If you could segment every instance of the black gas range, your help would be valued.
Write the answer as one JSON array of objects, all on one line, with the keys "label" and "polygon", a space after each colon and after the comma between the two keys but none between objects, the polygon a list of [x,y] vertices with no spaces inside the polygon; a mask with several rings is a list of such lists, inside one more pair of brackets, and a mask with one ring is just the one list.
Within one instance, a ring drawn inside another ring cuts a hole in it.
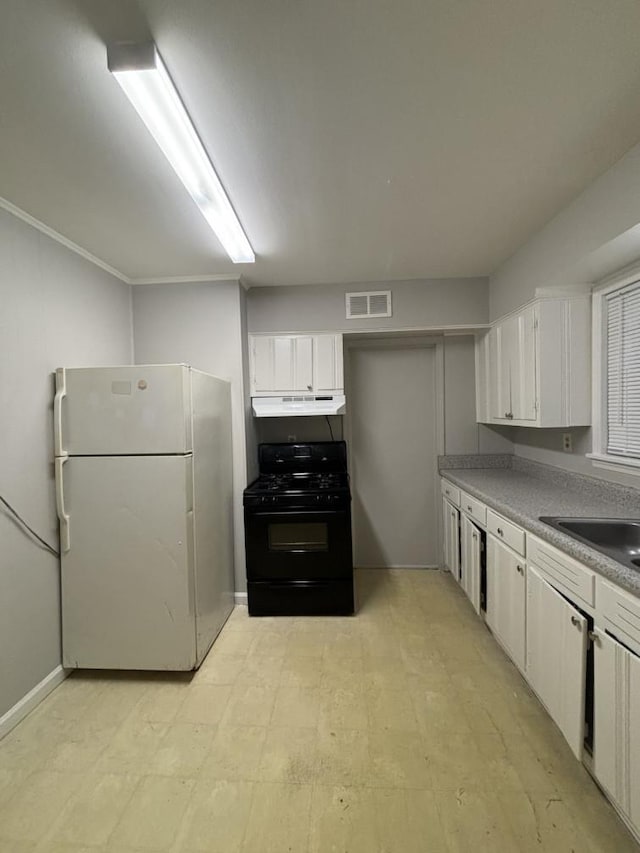
[{"label": "black gas range", "polygon": [[244,510],[249,614],[254,615],[333,615],[354,613],[350,496],[345,441],[300,444],[260,444],[259,449],[260,477],[244,491]]}]

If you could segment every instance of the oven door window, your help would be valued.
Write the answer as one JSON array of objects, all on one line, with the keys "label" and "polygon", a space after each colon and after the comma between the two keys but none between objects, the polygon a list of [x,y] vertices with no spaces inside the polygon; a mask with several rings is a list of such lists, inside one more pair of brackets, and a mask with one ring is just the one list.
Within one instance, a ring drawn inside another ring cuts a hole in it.
[{"label": "oven door window", "polygon": [[281,552],[327,552],[329,548],[329,536],[327,522],[275,522],[268,525],[268,536],[269,550]]}]

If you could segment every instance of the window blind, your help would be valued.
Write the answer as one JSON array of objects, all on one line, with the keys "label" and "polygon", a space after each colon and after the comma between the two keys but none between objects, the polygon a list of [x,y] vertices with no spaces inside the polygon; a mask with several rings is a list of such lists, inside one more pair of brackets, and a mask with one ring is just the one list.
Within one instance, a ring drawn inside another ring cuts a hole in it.
[{"label": "window blind", "polygon": [[607,298],[606,331],[607,347],[607,452],[611,454],[640,458],[640,281],[612,293]]}]

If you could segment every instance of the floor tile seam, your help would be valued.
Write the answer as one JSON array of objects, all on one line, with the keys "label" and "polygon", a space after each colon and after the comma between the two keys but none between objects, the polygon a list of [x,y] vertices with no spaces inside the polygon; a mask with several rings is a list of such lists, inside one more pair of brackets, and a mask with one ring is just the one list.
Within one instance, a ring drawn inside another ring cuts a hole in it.
[{"label": "floor tile seam", "polygon": [[[36,848],[45,841],[48,842],[55,826],[60,822],[63,814],[66,810],[72,797],[75,796],[74,792],[69,792],[62,805],[57,816],[52,825],[42,837],[37,842],[32,842]],[[0,840],[15,842],[20,842],[26,840],[5,835],[2,829],[2,823],[0,820]],[[2,811],[6,811],[6,803],[3,807]],[[79,777],[85,774],[77,774]],[[0,818],[2,813],[0,810]]]},{"label": "floor tile seam", "polygon": [[[170,849],[169,853],[181,853],[190,827],[190,822],[196,814],[196,799],[198,792],[198,782],[207,782],[216,783],[218,782],[247,784],[251,785],[250,800],[248,815],[250,816],[251,809],[255,792],[255,782],[251,780],[231,780],[207,779],[205,778],[197,780],[192,789],[176,834],[175,842]],[[242,841],[240,845],[240,850],[242,850],[244,845],[244,840],[248,823],[248,819],[246,820],[244,828]]]},{"label": "floor tile seam", "polygon": [[[125,817],[133,799],[138,790],[148,778],[168,778],[149,773],[142,776],[138,784],[135,788],[113,829],[109,836],[105,849],[106,853],[112,850],[112,844],[115,843],[114,839]],[[127,848],[138,851],[151,851],[151,853],[170,853],[174,848],[173,843],[169,849],[165,847],[161,848],[126,844]],[[188,800],[184,810],[185,814],[187,806],[190,801],[195,789],[195,784],[192,784]],[[178,831],[176,831],[176,840],[178,835]],[[178,849],[177,853],[181,853]]]},{"label": "floor tile seam", "polygon": [[[310,789],[310,794],[305,819],[304,817],[305,836],[304,847],[296,849],[295,853],[308,853],[310,840],[310,830],[311,810],[312,796],[313,792],[312,785],[305,783],[301,783],[295,787],[304,787]],[[255,796],[255,787],[252,793],[252,801],[245,827],[242,843],[240,847],[240,853],[246,853],[248,840],[247,833],[252,819],[254,806],[256,801]],[[285,783],[279,782],[271,783],[267,782],[260,784],[271,785],[288,786],[296,783]]]},{"label": "floor tile seam", "polygon": [[[97,847],[108,846],[111,838],[121,819],[129,806],[135,792],[144,779],[146,774],[129,774],[106,773],[95,770],[93,773],[100,776],[124,775],[136,777],[136,781],[120,812],[120,814],[109,835],[105,842]],[[63,826],[66,814],[70,812],[74,802],[81,796],[82,791],[78,790],[65,805],[59,816],[54,822],[54,829],[49,833],[45,837],[41,843],[45,841],[50,842],[56,842],[57,830]],[[67,843],[73,845],[83,846],[86,842],[66,842],[59,838],[61,844]],[[86,846],[91,847],[96,846],[91,843],[87,843]],[[37,847],[35,853],[40,853]],[[46,847],[42,852],[46,853]]]}]

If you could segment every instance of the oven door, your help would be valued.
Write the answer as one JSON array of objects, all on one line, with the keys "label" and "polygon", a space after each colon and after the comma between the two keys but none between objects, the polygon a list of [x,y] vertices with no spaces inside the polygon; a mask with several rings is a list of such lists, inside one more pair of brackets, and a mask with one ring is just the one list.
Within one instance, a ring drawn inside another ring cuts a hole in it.
[{"label": "oven door", "polygon": [[265,511],[248,509],[245,513],[247,576],[249,580],[314,580],[349,577],[352,570],[351,523],[349,510],[318,511],[306,509],[276,510]]}]

